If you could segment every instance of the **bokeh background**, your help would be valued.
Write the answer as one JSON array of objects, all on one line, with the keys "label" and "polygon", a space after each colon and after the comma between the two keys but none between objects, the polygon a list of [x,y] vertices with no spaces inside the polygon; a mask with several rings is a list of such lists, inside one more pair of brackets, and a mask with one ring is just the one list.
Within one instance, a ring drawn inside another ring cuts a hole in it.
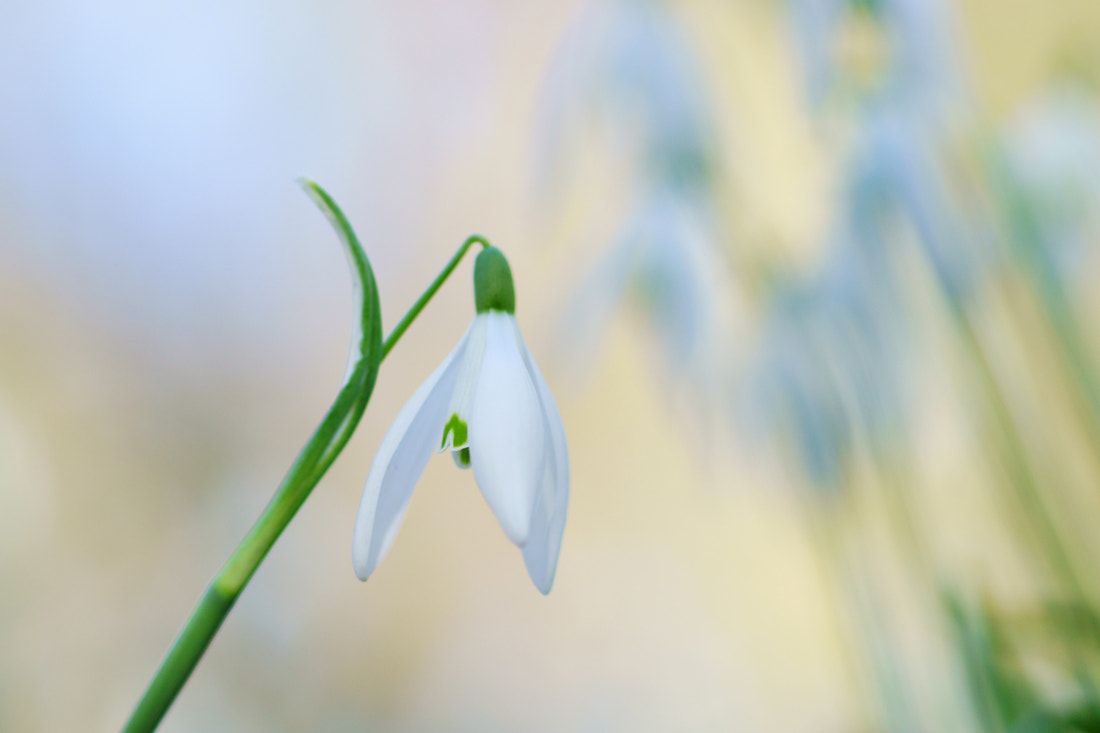
[{"label": "bokeh background", "polygon": [[213,573],[247,530],[334,396],[344,367],[352,304],[344,258],[326,222],[292,181],[308,174],[334,193],[362,237],[380,283],[385,324],[392,326],[468,233],[483,232],[511,257],[518,288],[517,316],[561,406],[572,455],[572,499],[555,589],[542,598],[466,473],[441,458],[428,465],[392,551],[367,585],[356,581],[350,563],[351,526],[374,449],[400,406],[456,343],[474,311],[466,262],[388,358],[360,430],[261,568],[162,726],[164,731],[1090,731],[1100,729],[1100,323],[1094,278],[1100,273],[1100,6],[1091,0],[586,0],[582,2],[78,2],[5,3],[0,24],[0,730],[117,731]]}]

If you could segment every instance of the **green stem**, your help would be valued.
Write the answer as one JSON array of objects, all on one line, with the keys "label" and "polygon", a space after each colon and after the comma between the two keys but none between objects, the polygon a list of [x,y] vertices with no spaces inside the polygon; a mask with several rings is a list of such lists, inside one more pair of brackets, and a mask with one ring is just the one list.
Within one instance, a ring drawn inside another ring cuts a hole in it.
[{"label": "green stem", "polygon": [[847,612],[848,588],[841,569],[839,541],[841,532],[835,525],[844,518],[836,515],[846,510],[844,506],[823,505],[812,499],[801,503],[814,557],[819,564],[817,569],[823,579],[825,598],[831,629],[838,645],[842,675],[847,678],[856,708],[854,725],[855,729],[870,729],[879,717],[879,703],[868,677],[873,670],[867,670],[867,656],[856,651],[863,651],[864,637],[856,638],[857,629],[853,628]]},{"label": "green stem", "polygon": [[1069,295],[1056,270],[1034,206],[1007,170],[1003,151],[992,145],[983,154],[991,173],[990,180],[1008,225],[1008,232],[1031,280],[1056,341],[1064,367],[1069,373],[1082,398],[1074,401],[1091,443],[1094,457],[1100,454],[1100,382],[1083,332]]},{"label": "green stem", "polygon": [[1007,475],[1008,485],[1012,488],[1023,517],[1032,530],[1047,563],[1073,598],[1088,607],[1089,592],[1073,558],[1073,554],[1063,539],[1035,472],[1030,463],[1023,438],[1017,429],[1006,399],[983,347],[968,316],[961,309],[956,311],[956,322],[968,360],[976,369],[978,383],[984,393],[984,402],[988,411],[993,449]]},{"label": "green stem", "polygon": [[[366,400],[352,402],[366,372],[366,364],[362,362],[339,396],[323,422],[307,444],[258,520],[210,585],[157,672],[124,729],[126,733],[154,730],[193,671],[242,591],[278,538],[319,481],[327,466],[322,462],[332,438],[345,423],[356,423],[366,405]],[[327,464],[331,464],[351,435],[351,430],[346,430],[337,439]]]},{"label": "green stem", "polygon": [[455,269],[471,246],[475,244],[481,244],[484,249],[492,245],[482,236],[475,234],[467,238],[437,277],[414,304],[385,340],[382,347],[382,359],[386,356],[419,314]]},{"label": "green stem", "polygon": [[[378,366],[457,266],[464,255],[474,243],[490,246],[483,237],[474,234],[465,241],[445,268],[394,329],[384,343],[376,336],[381,356],[376,360],[368,357],[366,335],[363,339],[363,353],[327,415],[304,448],[259,518],[214,579],[191,615],[125,726],[124,733],[146,733],[156,728],[200,660],[239,596],[267,554],[350,438],[367,406]],[[306,182],[307,189],[342,233],[356,249],[358,244],[342,214],[328,195],[310,182]],[[366,283],[377,309],[377,293],[368,267]]]}]

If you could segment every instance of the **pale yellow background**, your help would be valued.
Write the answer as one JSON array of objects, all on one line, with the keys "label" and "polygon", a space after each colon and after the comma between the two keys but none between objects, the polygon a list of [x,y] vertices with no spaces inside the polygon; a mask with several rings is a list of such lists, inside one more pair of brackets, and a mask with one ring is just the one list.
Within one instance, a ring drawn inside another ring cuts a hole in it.
[{"label": "pale yellow background", "polygon": [[[344,363],[351,302],[343,258],[323,219],[291,182],[305,173],[329,187],[360,232],[380,280],[385,321],[391,326],[467,234],[481,231],[511,256],[519,295],[518,318],[562,408],[573,464],[569,518],[554,591],[542,598],[467,474],[438,457],[424,474],[393,549],[367,585],[356,581],[349,562],[353,518],[373,451],[401,404],[455,344],[473,313],[467,262],[386,361],[361,429],[254,579],[164,724],[164,731],[433,730],[655,730],[824,732],[852,730],[861,702],[847,678],[821,571],[785,473],[768,452],[745,447],[725,423],[708,433],[665,382],[644,325],[626,309],[614,318],[597,353],[577,358],[556,332],[561,315],[622,209],[614,171],[590,159],[558,210],[536,198],[531,173],[538,95],[571,6],[552,3],[208,4],[157,11],[124,2],[5,10],[1,80],[17,100],[50,99],[0,129],[4,149],[26,154],[0,174],[0,731],[117,730],[208,580],[245,532],[335,393]],[[807,123],[781,3],[678,2],[718,118],[738,216],[732,225],[761,256],[815,263],[832,165]],[[979,113],[995,125],[1056,74],[1064,52],[1100,38],[1100,10],[1095,2],[969,0],[956,7],[957,37]],[[983,560],[1000,539],[980,521],[987,507],[954,491],[972,472],[932,402],[920,422],[932,507],[952,501],[962,533],[945,532],[945,557],[1011,593],[1014,580]],[[79,68],[106,43],[147,34],[110,64],[93,65],[90,93]],[[159,79],[192,95],[159,104],[142,91]],[[594,230],[579,215],[591,195],[608,196]],[[169,238],[180,210],[190,212],[188,243]],[[73,50],[91,17],[106,30]],[[133,81],[148,57],[153,81]],[[130,225],[160,192],[158,209]],[[216,96],[202,93],[217,78],[226,85]]]}]

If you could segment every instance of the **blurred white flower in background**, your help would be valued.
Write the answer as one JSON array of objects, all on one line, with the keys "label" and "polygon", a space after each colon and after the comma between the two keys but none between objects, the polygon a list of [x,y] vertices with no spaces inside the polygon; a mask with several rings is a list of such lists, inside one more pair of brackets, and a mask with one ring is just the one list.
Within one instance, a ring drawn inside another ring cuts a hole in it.
[{"label": "blurred white flower in background", "polygon": [[544,183],[570,172],[576,138],[591,127],[603,145],[636,167],[643,188],[648,177],[696,177],[713,163],[710,117],[690,41],[683,32],[674,12],[659,0],[589,0],[581,8],[563,34],[545,79],[536,137],[537,169]]},{"label": "blurred white flower in background", "polygon": [[1049,259],[1060,276],[1072,280],[1074,275],[1082,272],[1080,265],[1089,254],[1095,255],[1091,243],[1100,231],[1100,111],[1095,96],[1078,85],[1063,82],[1030,102],[1010,119],[1002,135],[1008,173],[1027,206],[1026,213],[1042,241],[1033,243],[1034,254]]},{"label": "blurred white flower in background", "polygon": [[822,336],[835,377],[846,402],[845,406],[853,422],[858,421],[861,435],[876,449],[892,449],[906,437],[910,405],[910,389],[913,378],[909,365],[912,361],[911,345],[912,331],[898,293],[894,289],[898,280],[868,268],[865,259],[854,253],[855,245],[842,243],[829,263],[831,269],[824,272],[819,286],[824,292],[820,315],[824,322]]},{"label": "blurred white flower in background", "polygon": [[[967,298],[972,287],[978,259],[989,256],[988,247],[976,236],[953,196],[941,160],[943,154],[942,143],[933,130],[899,110],[887,105],[876,105],[860,121],[860,140],[846,163],[844,195],[849,199],[841,204],[851,207],[851,221],[859,230],[858,242],[867,247],[896,248],[906,227],[911,229],[940,285],[951,300],[959,301]],[[886,267],[898,267],[898,252],[886,254]],[[870,257],[877,259],[880,255],[868,251]]]},{"label": "blurred white flower in background", "polygon": [[887,95],[910,114],[927,122],[939,123],[957,114],[965,103],[952,34],[951,15],[944,0],[792,0],[790,18],[806,94],[813,112],[822,113],[835,99],[853,96],[859,101],[869,93]]},{"label": "blurred white flower in background", "polygon": [[653,335],[658,357],[663,363],[663,376],[675,383],[686,383],[701,394],[716,386],[729,337],[727,313],[731,307],[729,294],[732,284],[727,275],[731,263],[721,258],[713,245],[718,235],[706,201],[694,190],[658,184],[636,204],[592,272],[584,279],[562,321],[559,339],[570,344],[570,352],[578,359],[591,358],[606,335],[612,314],[624,303],[640,312]]},{"label": "blurred white flower in background", "polygon": [[[570,185],[564,177],[579,165],[580,142],[590,135],[601,150],[613,150],[614,163],[629,171],[623,178],[628,199],[615,232],[579,288],[561,323],[560,340],[570,345],[562,351],[581,361],[590,358],[607,332],[610,317],[622,302],[639,312],[653,336],[664,377],[674,385],[686,386],[698,415],[714,411],[715,402],[708,396],[724,382],[733,294],[733,258],[723,249],[727,241],[716,206],[714,189],[718,165],[711,116],[690,39],[682,27],[675,8],[657,0],[593,0],[583,5],[562,37],[548,72],[536,142],[544,184],[553,178],[561,189]],[[596,206],[592,211],[606,217],[608,207]]]},{"label": "blurred white flower in background", "polygon": [[780,462],[800,469],[814,487],[826,497],[842,492],[846,465],[850,457],[851,429],[845,407],[833,381],[827,355],[822,347],[822,331],[825,302],[811,284],[792,283],[774,284],[760,343],[756,345],[743,374],[739,375],[735,392],[734,414],[744,434],[752,444],[778,446]]}]

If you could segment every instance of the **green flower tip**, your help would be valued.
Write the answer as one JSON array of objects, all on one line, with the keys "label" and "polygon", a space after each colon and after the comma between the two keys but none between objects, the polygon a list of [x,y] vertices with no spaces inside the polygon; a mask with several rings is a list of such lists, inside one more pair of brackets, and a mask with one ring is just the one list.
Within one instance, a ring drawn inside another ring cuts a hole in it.
[{"label": "green flower tip", "polygon": [[505,256],[498,248],[491,246],[482,250],[475,259],[474,274],[474,290],[476,311],[480,314],[490,310],[496,310],[514,314],[515,306],[515,295],[511,271]]}]

